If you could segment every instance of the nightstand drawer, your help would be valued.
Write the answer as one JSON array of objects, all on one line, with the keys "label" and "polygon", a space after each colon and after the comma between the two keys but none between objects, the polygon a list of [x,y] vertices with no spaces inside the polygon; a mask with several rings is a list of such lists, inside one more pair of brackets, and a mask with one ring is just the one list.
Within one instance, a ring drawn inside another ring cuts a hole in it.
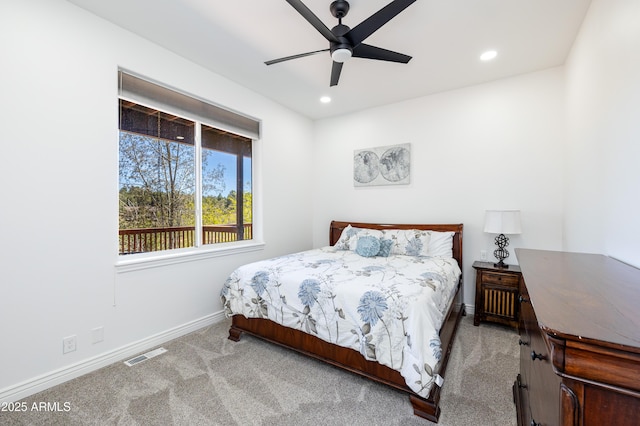
[{"label": "nightstand drawer", "polygon": [[519,279],[518,275],[508,274],[503,274],[495,272],[484,272],[483,274],[482,281],[487,284],[494,284],[504,286],[518,287]]}]

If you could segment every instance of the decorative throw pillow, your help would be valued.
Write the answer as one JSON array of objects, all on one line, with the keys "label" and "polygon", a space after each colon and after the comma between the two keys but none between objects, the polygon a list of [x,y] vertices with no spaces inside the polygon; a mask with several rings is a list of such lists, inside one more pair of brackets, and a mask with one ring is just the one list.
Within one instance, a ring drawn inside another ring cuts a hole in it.
[{"label": "decorative throw pillow", "polygon": [[355,252],[361,256],[366,257],[375,257],[379,253],[381,244],[379,239],[373,236],[364,236],[358,239],[356,248]]},{"label": "decorative throw pillow", "polygon": [[393,242],[392,240],[388,239],[381,238],[380,241],[380,249],[377,255],[377,256],[384,257],[388,257],[391,253]]}]

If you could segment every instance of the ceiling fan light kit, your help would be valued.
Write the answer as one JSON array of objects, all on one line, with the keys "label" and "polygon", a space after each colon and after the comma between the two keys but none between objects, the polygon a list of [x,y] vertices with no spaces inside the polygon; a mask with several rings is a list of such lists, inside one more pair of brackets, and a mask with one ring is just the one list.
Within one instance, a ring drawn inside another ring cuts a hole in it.
[{"label": "ceiling fan light kit", "polygon": [[265,62],[266,66],[319,53],[329,51],[333,62],[330,81],[330,86],[337,85],[341,74],[343,63],[352,57],[402,63],[408,63],[412,56],[406,55],[363,43],[364,40],[417,0],[395,0],[372,15],[353,28],[342,24],[342,20],[348,13],[350,6],[347,0],[335,0],[330,5],[330,10],[333,16],[338,19],[338,24],[330,30],[301,0],[285,0],[301,14],[329,43],[329,48],[285,57]]},{"label": "ceiling fan light kit", "polygon": [[336,62],[343,63],[352,57],[352,50],[348,48],[338,48],[331,53],[332,60]]}]

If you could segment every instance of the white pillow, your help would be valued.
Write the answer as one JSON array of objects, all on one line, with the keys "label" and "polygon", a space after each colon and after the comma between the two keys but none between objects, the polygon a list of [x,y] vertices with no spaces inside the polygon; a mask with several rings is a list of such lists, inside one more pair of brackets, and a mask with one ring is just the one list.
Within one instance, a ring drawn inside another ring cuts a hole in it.
[{"label": "white pillow", "polygon": [[430,239],[428,251],[428,256],[440,257],[453,258],[453,237],[456,232],[450,231],[444,232],[432,231],[428,231],[430,235]]}]

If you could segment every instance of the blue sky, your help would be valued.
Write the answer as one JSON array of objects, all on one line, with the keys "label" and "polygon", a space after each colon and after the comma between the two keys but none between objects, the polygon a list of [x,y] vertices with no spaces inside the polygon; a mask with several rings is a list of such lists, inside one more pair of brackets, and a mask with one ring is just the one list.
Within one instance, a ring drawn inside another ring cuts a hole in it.
[{"label": "blue sky", "polygon": [[[231,190],[235,190],[236,182],[236,159],[235,155],[213,150],[213,156],[208,167],[215,168],[218,164],[222,164],[225,168],[224,177],[225,190],[221,195],[226,196]],[[251,160],[245,157],[244,162],[245,182],[251,178]],[[245,184],[245,192],[249,189]]]}]

